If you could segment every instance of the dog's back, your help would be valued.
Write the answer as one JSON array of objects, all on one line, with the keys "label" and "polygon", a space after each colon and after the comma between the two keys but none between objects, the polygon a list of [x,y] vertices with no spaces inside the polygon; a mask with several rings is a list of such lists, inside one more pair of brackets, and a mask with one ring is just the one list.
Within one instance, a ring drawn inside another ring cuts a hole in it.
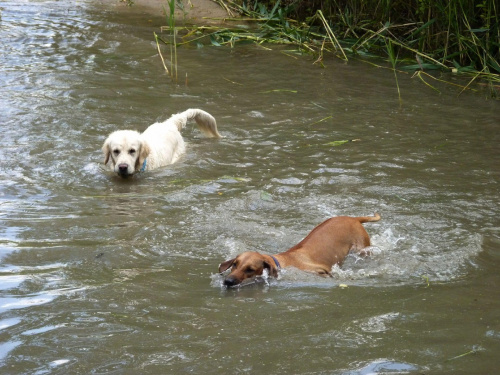
[{"label": "dog's back", "polygon": [[150,154],[148,160],[149,165],[153,168],[174,163],[176,162],[185,151],[185,144],[180,131],[185,127],[188,121],[194,119],[197,123],[201,131],[208,137],[221,137],[217,130],[216,120],[212,115],[200,109],[189,109],[185,111],[171,116],[170,118],[163,122],[150,125],[142,134],[143,139],[150,145]]},{"label": "dog's back", "polygon": [[380,220],[380,215],[375,213],[375,216],[363,217],[355,217],[341,216],[328,219],[316,227],[300,242],[283,253],[295,258],[299,258],[303,261],[307,257],[314,263],[324,264],[327,268],[332,266],[337,263],[341,264],[350,251],[359,252],[370,245],[370,239],[368,234],[362,224],[365,222],[374,222]]}]

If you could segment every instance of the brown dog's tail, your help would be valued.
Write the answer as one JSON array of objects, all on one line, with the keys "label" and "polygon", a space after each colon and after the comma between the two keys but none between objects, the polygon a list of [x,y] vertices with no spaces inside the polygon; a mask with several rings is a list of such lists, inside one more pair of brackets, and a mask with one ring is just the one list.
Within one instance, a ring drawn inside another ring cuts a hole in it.
[{"label": "brown dog's tail", "polygon": [[378,213],[374,213],[374,216],[357,217],[356,219],[358,219],[360,223],[371,222],[375,222],[380,220],[381,218],[381,217]]}]

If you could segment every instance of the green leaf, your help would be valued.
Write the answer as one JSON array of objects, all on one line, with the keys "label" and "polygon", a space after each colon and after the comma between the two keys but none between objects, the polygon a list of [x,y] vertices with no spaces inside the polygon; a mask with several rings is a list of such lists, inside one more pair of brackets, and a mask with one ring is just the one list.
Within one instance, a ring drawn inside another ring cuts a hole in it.
[{"label": "green leaf", "polygon": [[210,40],[212,45],[217,46],[221,46],[221,44],[217,42],[217,40],[212,36],[210,36]]},{"label": "green leaf", "polygon": [[344,144],[350,142],[349,140],[342,140],[340,141],[333,141],[325,144],[323,145],[332,146],[339,146]]}]

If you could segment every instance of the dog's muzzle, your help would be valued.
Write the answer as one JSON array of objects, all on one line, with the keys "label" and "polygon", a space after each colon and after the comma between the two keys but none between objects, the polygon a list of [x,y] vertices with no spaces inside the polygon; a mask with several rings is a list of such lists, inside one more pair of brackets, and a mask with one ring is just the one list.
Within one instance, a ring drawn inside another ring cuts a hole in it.
[{"label": "dog's muzzle", "polygon": [[129,176],[128,169],[128,164],[123,163],[118,165],[118,174],[123,177],[127,177]]},{"label": "dog's muzzle", "polygon": [[223,284],[228,287],[231,287],[239,284],[240,282],[239,280],[233,277],[229,276],[224,280]]}]

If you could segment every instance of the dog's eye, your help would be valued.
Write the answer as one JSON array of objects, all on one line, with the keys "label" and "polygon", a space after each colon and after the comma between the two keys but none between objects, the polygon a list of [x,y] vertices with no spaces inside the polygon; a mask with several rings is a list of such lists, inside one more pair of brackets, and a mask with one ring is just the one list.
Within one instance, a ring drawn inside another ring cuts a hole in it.
[{"label": "dog's eye", "polygon": [[133,154],[137,151],[134,149],[130,149],[129,152],[131,154]]},{"label": "dog's eye", "polygon": [[116,149],[112,151],[114,152],[113,153],[116,155],[118,155],[120,152],[120,150]]},{"label": "dog's eye", "polygon": [[255,269],[251,267],[249,267],[245,269],[245,273],[250,274],[255,273]]}]

